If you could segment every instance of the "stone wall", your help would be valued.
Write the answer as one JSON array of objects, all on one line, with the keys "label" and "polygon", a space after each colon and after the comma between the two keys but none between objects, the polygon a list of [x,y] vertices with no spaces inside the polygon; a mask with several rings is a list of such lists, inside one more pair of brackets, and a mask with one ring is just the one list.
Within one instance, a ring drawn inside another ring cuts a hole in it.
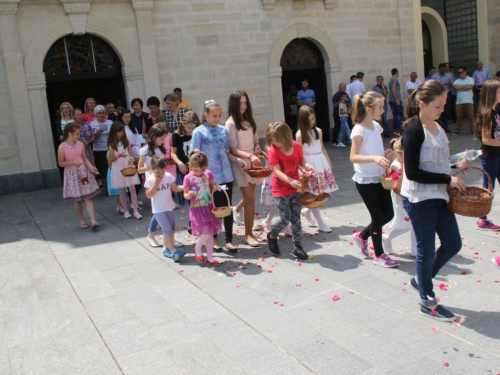
[{"label": "stone wall", "polygon": [[487,0],[488,20],[488,28],[489,50],[489,63],[488,65],[493,76],[500,68],[500,5],[499,1],[495,0]]}]

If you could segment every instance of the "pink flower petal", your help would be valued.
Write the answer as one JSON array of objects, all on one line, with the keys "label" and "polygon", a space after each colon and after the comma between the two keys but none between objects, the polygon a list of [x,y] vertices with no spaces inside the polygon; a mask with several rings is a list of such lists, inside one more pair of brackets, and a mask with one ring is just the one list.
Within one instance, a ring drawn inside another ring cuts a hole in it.
[{"label": "pink flower petal", "polygon": [[436,328],[435,327],[431,327],[431,330],[434,332],[436,332]]},{"label": "pink flower petal", "polygon": [[278,305],[281,307],[283,307],[285,305],[281,303],[281,304]]},{"label": "pink flower petal", "polygon": [[273,271],[272,270],[268,270],[267,273],[273,273]]},{"label": "pink flower petal", "polygon": [[410,221],[409,217],[405,217],[404,220],[408,222]]},{"label": "pink flower petal", "polygon": [[441,365],[444,367],[449,367],[449,363],[447,362],[445,362]]},{"label": "pink flower petal", "polygon": [[320,280],[318,279],[313,279],[317,282]]},{"label": "pink flower petal", "polygon": [[298,262],[298,266],[301,266],[303,264],[300,262]]},{"label": "pink flower petal", "polygon": [[180,273],[184,272],[184,269],[179,269],[178,272]]},{"label": "pink flower petal", "polygon": [[460,324],[461,324],[465,323],[466,319],[466,317],[465,316],[461,316],[460,320]]},{"label": "pink flower petal", "polygon": [[332,298],[333,301],[337,301],[341,298],[337,295],[334,295]]},{"label": "pink flower petal", "polygon": [[459,325],[456,321],[452,321],[453,325],[459,327],[460,327],[460,323]]},{"label": "pink flower petal", "polygon": [[446,291],[447,289],[445,284],[441,283],[440,285],[439,283],[439,289],[443,291]]},{"label": "pink flower petal", "polygon": [[274,304],[278,304],[280,302],[278,301],[274,301]]}]

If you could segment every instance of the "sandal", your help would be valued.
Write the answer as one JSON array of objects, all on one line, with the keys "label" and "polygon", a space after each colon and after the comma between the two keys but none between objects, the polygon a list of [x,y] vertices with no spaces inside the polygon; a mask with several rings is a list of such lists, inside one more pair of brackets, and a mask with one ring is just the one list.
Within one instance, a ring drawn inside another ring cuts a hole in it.
[{"label": "sandal", "polygon": [[80,227],[81,229],[85,229],[89,228],[88,224],[84,221],[86,220],[82,220],[81,222],[80,220]]},{"label": "sandal", "polygon": [[[228,244],[226,244],[226,250],[231,253],[237,253],[238,251],[237,247],[232,244],[229,244],[232,246],[228,247]],[[215,246],[214,247],[215,249]]]},{"label": "sandal", "polygon": [[[252,247],[259,247],[260,245],[260,243],[258,241],[254,240],[253,241],[243,240],[244,243]],[[230,251],[229,248],[228,251]]]},{"label": "sandal", "polygon": [[97,222],[93,223],[92,222],[92,226],[91,229],[93,230],[97,230],[100,226],[101,225]]}]

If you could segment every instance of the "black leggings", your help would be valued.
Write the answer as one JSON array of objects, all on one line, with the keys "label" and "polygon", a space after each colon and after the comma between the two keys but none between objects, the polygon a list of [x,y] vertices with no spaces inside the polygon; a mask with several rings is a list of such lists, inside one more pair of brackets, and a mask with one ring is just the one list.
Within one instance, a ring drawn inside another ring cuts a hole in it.
[{"label": "black leggings", "polygon": [[[230,201],[228,203],[226,197],[223,191],[215,191],[213,195],[214,202],[217,207],[222,207],[232,205],[232,198],[233,182],[220,183],[219,185],[226,185],[227,189],[226,191]],[[232,243],[233,237],[233,216],[231,211],[231,215],[227,216],[223,218],[225,233],[225,240],[226,244],[228,243]],[[217,234],[212,237],[217,238]]]},{"label": "black leggings", "polygon": [[371,223],[360,233],[360,237],[364,240],[367,240],[371,235],[374,248],[375,254],[378,257],[383,254],[382,238],[382,227],[392,219],[394,215],[390,191],[383,188],[381,183],[361,184],[356,183],[356,187],[364,202],[371,216]]}]

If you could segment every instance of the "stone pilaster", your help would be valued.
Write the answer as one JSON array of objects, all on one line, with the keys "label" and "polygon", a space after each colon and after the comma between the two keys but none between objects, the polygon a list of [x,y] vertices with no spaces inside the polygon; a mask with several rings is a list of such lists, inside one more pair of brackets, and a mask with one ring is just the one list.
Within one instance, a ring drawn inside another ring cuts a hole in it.
[{"label": "stone pilaster", "polygon": [[87,17],[90,10],[90,6],[93,0],[60,0],[63,5],[66,12],[70,20],[71,25],[73,29],[73,33],[76,35],[83,35],[86,31]]},{"label": "stone pilaster", "polygon": [[131,0],[136,14],[136,18],[143,72],[143,77],[145,86],[146,96],[156,96],[162,98],[160,87],[158,66],[154,34],[152,20],[152,14],[151,12],[154,4],[154,0]]}]

